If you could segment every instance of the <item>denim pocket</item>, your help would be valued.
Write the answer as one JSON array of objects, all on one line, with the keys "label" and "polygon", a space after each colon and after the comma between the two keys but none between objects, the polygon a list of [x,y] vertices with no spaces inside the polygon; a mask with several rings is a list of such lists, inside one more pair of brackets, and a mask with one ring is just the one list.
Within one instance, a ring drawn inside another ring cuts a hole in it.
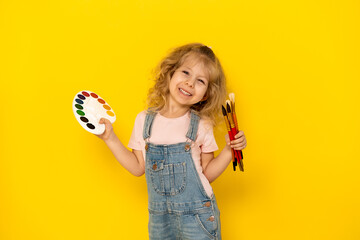
[{"label": "denim pocket", "polygon": [[184,190],[186,185],[186,162],[170,164],[165,164],[165,160],[149,160],[147,166],[150,176],[151,181],[153,188],[158,194],[163,195],[174,195],[178,194]]},{"label": "denim pocket", "polygon": [[198,225],[203,231],[210,239],[215,239],[215,235],[218,227],[217,219],[212,212],[209,212],[205,213],[199,213],[195,214],[195,218]]}]

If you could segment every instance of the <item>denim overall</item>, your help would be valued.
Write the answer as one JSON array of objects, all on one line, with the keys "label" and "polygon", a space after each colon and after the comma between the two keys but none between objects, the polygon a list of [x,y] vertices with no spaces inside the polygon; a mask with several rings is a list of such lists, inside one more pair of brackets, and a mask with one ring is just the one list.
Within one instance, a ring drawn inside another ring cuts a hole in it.
[{"label": "denim overall", "polygon": [[143,135],[146,145],[146,161],[145,174],[147,183],[148,195],[149,225],[148,223],[150,240],[205,240],[212,239],[221,240],[220,221],[220,214],[214,194],[211,198],[207,195],[200,179],[191,155],[191,141],[195,141],[200,118],[191,111],[191,117],[189,129],[186,136],[188,141],[175,144],[163,145],[153,144],[148,141],[151,133],[151,127],[156,113],[152,112],[148,113],[145,120]]}]

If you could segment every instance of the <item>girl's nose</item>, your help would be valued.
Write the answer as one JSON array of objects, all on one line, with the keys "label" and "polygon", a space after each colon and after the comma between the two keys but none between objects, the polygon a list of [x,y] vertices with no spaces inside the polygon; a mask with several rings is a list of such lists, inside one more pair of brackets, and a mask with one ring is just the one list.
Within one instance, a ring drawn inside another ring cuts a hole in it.
[{"label": "girl's nose", "polygon": [[194,82],[195,81],[190,78],[186,80],[185,84],[192,88],[193,88]]}]

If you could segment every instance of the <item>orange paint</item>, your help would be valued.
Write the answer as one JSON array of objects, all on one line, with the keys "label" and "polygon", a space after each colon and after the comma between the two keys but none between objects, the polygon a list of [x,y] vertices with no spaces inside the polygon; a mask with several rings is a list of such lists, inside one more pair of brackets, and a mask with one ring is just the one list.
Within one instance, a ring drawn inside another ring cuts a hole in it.
[{"label": "orange paint", "polygon": [[103,105],[103,107],[107,110],[111,110],[111,108],[107,105]]}]

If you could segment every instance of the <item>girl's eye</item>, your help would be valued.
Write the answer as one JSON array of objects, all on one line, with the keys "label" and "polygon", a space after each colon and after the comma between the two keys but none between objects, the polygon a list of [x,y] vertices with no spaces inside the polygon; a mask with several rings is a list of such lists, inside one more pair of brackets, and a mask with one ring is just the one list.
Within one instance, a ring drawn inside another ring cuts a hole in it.
[{"label": "girl's eye", "polygon": [[203,84],[205,84],[205,81],[201,79],[199,79],[197,80]]},{"label": "girl's eye", "polygon": [[189,72],[184,70],[182,72],[186,74],[187,76],[189,73]]}]

